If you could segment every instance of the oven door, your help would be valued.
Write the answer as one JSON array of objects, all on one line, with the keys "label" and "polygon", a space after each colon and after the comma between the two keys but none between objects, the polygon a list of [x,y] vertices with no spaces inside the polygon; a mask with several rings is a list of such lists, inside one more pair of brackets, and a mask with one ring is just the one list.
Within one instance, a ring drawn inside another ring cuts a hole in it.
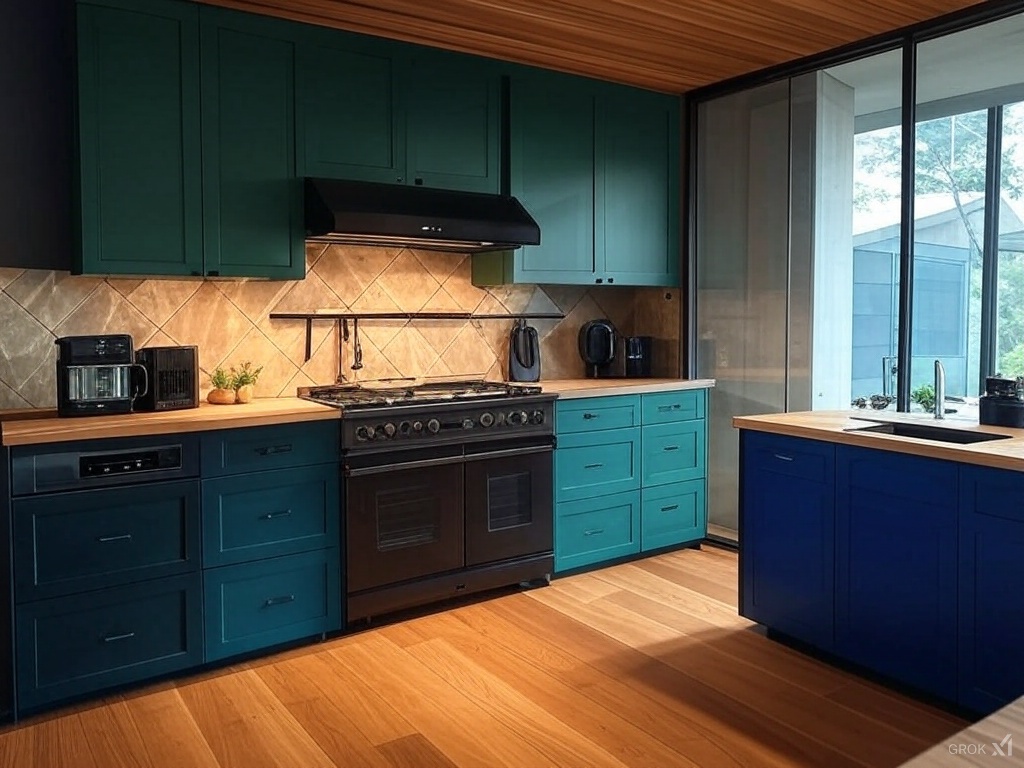
[{"label": "oven door", "polygon": [[463,458],[460,447],[429,452],[409,451],[351,458],[346,461],[344,473],[347,546],[347,592],[352,593],[463,567],[464,549],[464,511]]},{"label": "oven door", "polygon": [[466,564],[471,566],[553,551],[553,448],[549,437],[542,442],[490,444],[486,447],[467,446],[465,473]]}]

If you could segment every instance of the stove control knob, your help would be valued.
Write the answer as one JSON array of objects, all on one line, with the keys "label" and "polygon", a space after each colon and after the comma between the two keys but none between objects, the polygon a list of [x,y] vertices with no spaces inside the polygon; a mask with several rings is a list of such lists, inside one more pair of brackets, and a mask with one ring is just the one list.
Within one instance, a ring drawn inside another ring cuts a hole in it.
[{"label": "stove control knob", "polygon": [[539,409],[532,412],[530,422],[535,425],[542,425],[545,421],[545,413]]},{"label": "stove control knob", "polygon": [[436,419],[433,418],[428,420],[426,425],[427,431],[432,434],[436,434],[441,430],[441,426],[440,422]]},{"label": "stove control knob", "polygon": [[417,420],[412,423],[412,429],[414,433],[422,433],[424,426],[422,422]]},{"label": "stove control knob", "polygon": [[525,411],[514,411],[509,413],[508,418],[508,422],[513,425],[524,425],[527,421],[528,417]]},{"label": "stove control knob", "polygon": [[375,435],[375,427],[367,425],[358,427],[356,431],[356,436],[358,440],[372,440]]},{"label": "stove control knob", "polygon": [[462,421],[462,429],[472,429],[475,425],[475,424],[472,418],[467,418]]},{"label": "stove control knob", "polygon": [[383,425],[382,429],[384,434],[386,438],[390,438],[394,436],[396,432],[396,428],[395,424],[389,422]]},{"label": "stove control knob", "polygon": [[409,436],[412,430],[412,425],[408,421],[404,421],[400,423],[398,430],[400,435],[405,436]]},{"label": "stove control knob", "polygon": [[479,416],[479,422],[482,427],[489,427],[493,425],[495,421],[495,418],[493,414],[489,412],[485,412]]}]

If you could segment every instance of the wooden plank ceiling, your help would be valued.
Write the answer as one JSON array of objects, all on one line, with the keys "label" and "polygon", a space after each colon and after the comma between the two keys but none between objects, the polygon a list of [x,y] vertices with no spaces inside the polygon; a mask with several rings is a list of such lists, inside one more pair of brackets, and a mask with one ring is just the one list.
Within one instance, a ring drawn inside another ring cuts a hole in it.
[{"label": "wooden plank ceiling", "polygon": [[672,0],[364,0],[200,0],[207,3],[570,72],[676,93],[826,50],[972,5],[976,0]]}]

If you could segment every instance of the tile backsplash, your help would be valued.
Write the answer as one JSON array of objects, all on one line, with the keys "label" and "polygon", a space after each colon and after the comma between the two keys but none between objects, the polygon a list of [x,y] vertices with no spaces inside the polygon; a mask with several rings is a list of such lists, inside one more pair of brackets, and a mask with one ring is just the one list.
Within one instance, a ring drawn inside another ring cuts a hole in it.
[{"label": "tile backsplash", "polygon": [[314,321],[311,360],[304,361],[305,321],[270,319],[269,313],[326,309],[362,311],[470,311],[480,313],[561,312],[565,319],[530,321],[540,334],[543,379],[582,377],[584,369],[577,352],[577,332],[586,320],[607,316],[624,332],[655,336],[655,375],[674,376],[679,372],[680,295],[678,290],[609,287],[595,288],[522,285],[483,289],[471,285],[471,257],[456,254],[309,243],[307,247],[307,278],[301,281],[125,279],[72,276],[65,272],[0,268],[0,408],[51,407],[55,404],[55,337],[81,334],[130,333],[137,347],[177,344],[198,344],[204,396],[209,387],[209,374],[218,364],[227,367],[248,360],[264,368],[256,388],[258,397],[293,394],[298,386],[335,382],[341,355],[342,371],[349,380],[450,375],[503,379],[507,373],[508,339],[512,321],[362,321],[359,326],[364,368],[352,371],[352,340],[340,346],[333,320]]}]

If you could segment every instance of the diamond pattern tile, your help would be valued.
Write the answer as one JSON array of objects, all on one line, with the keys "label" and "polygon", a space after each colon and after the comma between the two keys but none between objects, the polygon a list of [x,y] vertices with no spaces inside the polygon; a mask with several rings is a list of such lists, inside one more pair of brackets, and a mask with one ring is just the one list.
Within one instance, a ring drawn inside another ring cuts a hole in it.
[{"label": "diamond pattern tile", "polygon": [[567,316],[541,339],[541,374],[543,378],[557,379],[580,378],[585,375],[585,365],[578,353],[578,332],[585,322],[601,317],[601,309],[589,296],[585,296]]},{"label": "diamond pattern tile", "polygon": [[301,371],[311,379],[315,384],[324,385],[334,383],[337,377],[338,369],[338,350],[335,333],[331,332],[318,347],[314,347],[314,351],[310,360],[301,365]]},{"label": "diamond pattern tile", "polygon": [[39,364],[20,389],[20,395],[27,400],[33,407],[42,408],[51,408],[56,407],[56,365],[57,353],[56,346],[52,346]]},{"label": "diamond pattern tile", "polygon": [[136,348],[144,346],[157,330],[156,326],[119,293],[102,281],[82,304],[54,329],[54,333],[57,337],[76,335],[107,334],[127,333],[132,336]]},{"label": "diamond pattern tile", "polygon": [[54,328],[86,300],[104,282],[100,279],[76,276],[63,272],[36,270],[26,270],[4,289],[6,293],[34,316],[47,328]]},{"label": "diamond pattern tile", "polygon": [[2,290],[25,272],[25,270],[17,268],[12,268],[0,267],[0,290]]},{"label": "diamond pattern tile", "polygon": [[209,372],[221,362],[252,328],[252,324],[240,310],[236,308],[212,282],[204,282],[199,291],[164,325],[163,330],[180,343],[198,345],[202,370]]},{"label": "diamond pattern tile", "polygon": [[45,357],[53,351],[54,336],[22,307],[6,294],[0,293],[0,380],[20,394],[23,385]]},{"label": "diamond pattern tile", "polygon": [[[107,285],[108,284],[123,296],[127,298],[130,294],[146,281],[140,279],[120,278],[106,278]],[[197,287],[200,281],[196,281]]]},{"label": "diamond pattern tile", "polygon": [[379,277],[377,283],[392,298],[403,312],[416,312],[422,309],[440,287],[438,283],[416,258],[411,251],[403,250]]},{"label": "diamond pattern tile", "polygon": [[[532,295],[530,300],[523,311],[526,313],[545,314],[561,312],[560,308],[550,299],[545,291],[538,288]],[[564,320],[544,319],[530,319],[530,324],[538,330],[538,336],[542,339],[547,335]]]},{"label": "diamond pattern tile", "polygon": [[21,396],[6,384],[0,381],[0,409],[19,409],[32,407],[32,405],[28,400]]},{"label": "diamond pattern tile", "polygon": [[[633,288],[613,287],[596,288],[589,291],[588,295],[597,305],[603,317],[612,321],[622,334],[632,335],[635,331],[635,311],[637,304],[637,295]],[[650,295],[656,296],[660,295],[660,288]]]},{"label": "diamond pattern tile", "polygon": [[399,377],[403,375],[384,355],[374,342],[365,338],[361,343],[363,348],[363,359],[364,367],[358,371],[352,371],[349,367],[351,363],[351,357],[347,355],[343,373],[348,381],[367,381]]},{"label": "diamond pattern tile", "polygon": [[438,356],[417,329],[411,326],[406,326],[380,351],[401,375],[415,377],[423,376],[436,360]]},{"label": "diamond pattern tile", "polygon": [[[217,286],[225,296],[249,318],[253,323],[260,323],[277,303],[281,301],[287,292],[291,289],[293,284],[287,281],[247,280],[231,281],[224,280],[218,281]],[[335,301],[333,295],[324,294],[326,300]]]},{"label": "diamond pattern tile", "polygon": [[253,369],[263,367],[255,388],[255,396],[260,397],[274,397],[281,394],[298,371],[297,367],[264,335],[255,326],[244,336],[239,344],[231,351],[223,362],[225,368],[238,367],[246,361],[251,362]]},{"label": "diamond pattern tile", "polygon": [[[397,304],[379,285],[375,283],[363,293],[357,301],[351,305],[351,310],[359,312],[397,312],[401,311]],[[366,336],[379,348],[385,347],[407,323],[407,321],[391,321],[365,320],[359,326],[360,334]]]},{"label": "diamond pattern tile", "polygon": [[468,261],[470,257],[462,254],[447,253],[433,251],[420,250],[416,251],[410,251],[420,263],[432,276],[437,282],[442,283],[450,277],[461,265],[464,261]]},{"label": "diamond pattern tile", "polygon": [[490,288],[487,291],[493,296],[511,313],[522,312],[529,303],[537,287],[533,285],[509,285]]},{"label": "diamond pattern tile", "polygon": [[466,325],[441,357],[454,373],[481,378],[494,364],[496,359],[486,342],[471,325]]},{"label": "diamond pattern tile", "polygon": [[[295,365],[303,365],[305,351],[305,330],[306,324],[304,320],[291,320],[265,319],[257,325],[263,334],[269,338]],[[335,324],[333,320],[318,320],[312,323],[311,346],[314,351],[328,339],[334,337]]]},{"label": "diamond pattern tile", "polygon": [[568,315],[579,302],[587,293],[589,289],[579,286],[563,286],[545,285],[540,287],[559,309],[563,313]]},{"label": "diamond pattern tile", "polygon": [[[509,335],[515,321],[511,320],[483,320],[473,321],[473,325],[495,355],[500,359],[507,357]],[[488,295],[481,303],[477,310],[478,314],[505,314],[508,310],[492,295]],[[533,321],[528,321],[531,325]]]},{"label": "diamond pattern tile", "polygon": [[317,262],[313,271],[333,288],[335,292],[346,305],[352,305],[376,280],[398,255],[399,250],[368,247],[330,245]]},{"label": "diamond pattern tile", "polygon": [[443,284],[444,289],[456,302],[462,310],[473,312],[487,295],[487,290],[471,285],[471,261],[467,257]]},{"label": "diamond pattern tile", "polygon": [[169,280],[145,280],[127,296],[128,301],[157,326],[161,326],[202,287],[203,283],[199,281]]}]

